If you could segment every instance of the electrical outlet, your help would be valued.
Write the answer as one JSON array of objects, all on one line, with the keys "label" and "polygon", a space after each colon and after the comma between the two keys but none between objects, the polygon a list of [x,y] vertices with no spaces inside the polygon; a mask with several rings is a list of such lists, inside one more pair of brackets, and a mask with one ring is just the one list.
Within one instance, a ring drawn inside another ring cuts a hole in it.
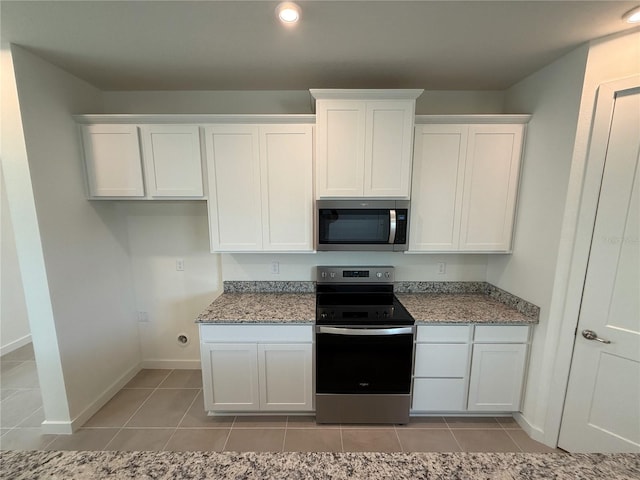
[{"label": "electrical outlet", "polygon": [[148,323],[149,321],[148,312],[142,311],[138,311],[138,322],[143,323]]},{"label": "electrical outlet", "polygon": [[279,274],[279,262],[277,261],[272,261],[271,264],[271,270],[270,268],[271,274]]},{"label": "electrical outlet", "polygon": [[438,274],[446,274],[446,264],[445,262],[442,262],[438,263]]},{"label": "electrical outlet", "polygon": [[184,271],[184,259],[177,259],[176,262],[176,271]]}]

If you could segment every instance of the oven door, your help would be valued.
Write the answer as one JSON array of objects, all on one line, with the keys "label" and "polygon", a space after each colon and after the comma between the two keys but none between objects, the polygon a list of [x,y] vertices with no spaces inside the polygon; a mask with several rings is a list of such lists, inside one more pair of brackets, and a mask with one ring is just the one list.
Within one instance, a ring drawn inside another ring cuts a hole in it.
[{"label": "oven door", "polygon": [[411,383],[414,330],[414,326],[371,328],[316,326],[316,394],[409,394]]}]

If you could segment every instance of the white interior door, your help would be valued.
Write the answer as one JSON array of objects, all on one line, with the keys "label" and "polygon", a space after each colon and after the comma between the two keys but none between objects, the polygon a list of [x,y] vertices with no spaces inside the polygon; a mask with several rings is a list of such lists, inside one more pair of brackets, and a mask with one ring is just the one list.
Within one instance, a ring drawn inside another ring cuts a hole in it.
[{"label": "white interior door", "polygon": [[[639,281],[640,261],[639,225],[640,213],[640,171],[638,163],[640,147],[640,88],[637,83],[632,89],[616,91],[612,88],[607,97],[599,97],[597,109],[606,108],[613,112],[608,133],[599,140],[594,127],[592,142],[607,142],[605,163],[579,320],[558,446],[572,452],[640,452],[640,285]],[[597,338],[589,339],[582,334],[587,330],[593,331]]]}]

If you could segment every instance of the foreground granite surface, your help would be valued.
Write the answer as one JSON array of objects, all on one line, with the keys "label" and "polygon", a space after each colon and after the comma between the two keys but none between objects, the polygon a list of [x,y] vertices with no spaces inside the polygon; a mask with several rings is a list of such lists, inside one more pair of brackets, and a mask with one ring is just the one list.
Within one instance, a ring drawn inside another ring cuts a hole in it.
[{"label": "foreground granite surface", "polygon": [[311,293],[223,293],[202,312],[196,319],[196,323],[313,323],[315,319],[315,294]]},{"label": "foreground granite surface", "polygon": [[526,479],[587,480],[637,480],[640,476],[640,454],[537,454],[515,453],[277,453],[155,452],[78,452],[44,451],[10,452],[0,452],[0,478],[8,480],[29,479],[158,479],[372,479],[448,479],[485,479],[508,480]]}]

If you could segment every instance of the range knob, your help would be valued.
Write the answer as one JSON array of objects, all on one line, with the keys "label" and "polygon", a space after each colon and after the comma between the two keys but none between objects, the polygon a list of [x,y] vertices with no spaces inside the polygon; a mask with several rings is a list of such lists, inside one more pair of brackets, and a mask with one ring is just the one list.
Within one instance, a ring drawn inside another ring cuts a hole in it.
[{"label": "range knob", "polygon": [[336,275],[335,272],[331,272],[330,275],[331,278],[335,278]]},{"label": "range knob", "polygon": [[322,271],[321,273],[321,277],[324,278],[328,277],[327,276],[327,272],[326,271]]},{"label": "range knob", "polygon": [[328,314],[324,312],[320,314],[320,318],[323,319],[324,319],[328,318]]},{"label": "range knob", "polygon": [[385,272],[385,276],[386,278],[390,278],[391,274],[390,276],[390,272]]},{"label": "range knob", "polygon": [[382,272],[377,272],[376,275],[377,278],[382,278],[383,275]]}]

